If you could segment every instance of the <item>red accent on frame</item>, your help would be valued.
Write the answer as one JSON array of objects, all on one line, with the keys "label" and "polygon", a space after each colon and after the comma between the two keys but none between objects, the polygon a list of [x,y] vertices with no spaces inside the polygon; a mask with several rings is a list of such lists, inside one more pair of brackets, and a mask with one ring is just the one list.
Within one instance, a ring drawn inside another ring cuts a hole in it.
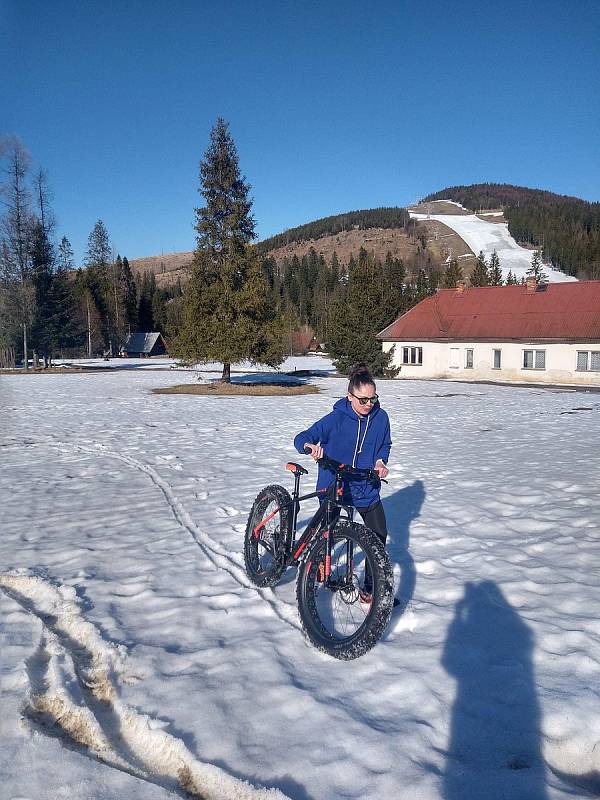
[{"label": "red accent on frame", "polygon": [[331,557],[328,555],[326,555],[325,560],[325,575],[327,579],[330,575],[331,569]]},{"label": "red accent on frame", "polygon": [[278,507],[269,515],[259,523],[257,525],[253,530],[253,538],[258,539],[261,528],[275,516],[279,512],[280,508]]},{"label": "red accent on frame", "polygon": [[295,554],[294,553],[294,558],[296,558],[297,559],[304,549],[306,545],[306,542],[303,542],[299,547]]}]

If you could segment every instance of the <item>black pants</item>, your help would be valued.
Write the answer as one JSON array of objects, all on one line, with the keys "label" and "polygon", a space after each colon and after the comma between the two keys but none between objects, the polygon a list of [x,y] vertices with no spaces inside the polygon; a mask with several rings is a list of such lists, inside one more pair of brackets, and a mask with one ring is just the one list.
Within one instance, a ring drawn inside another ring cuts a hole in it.
[{"label": "black pants", "polygon": [[[363,520],[366,526],[374,532],[385,546],[388,534],[385,513],[381,501],[379,501],[364,509],[357,509]],[[365,576],[364,589],[370,592],[372,588],[372,580],[368,562],[365,569]]]}]

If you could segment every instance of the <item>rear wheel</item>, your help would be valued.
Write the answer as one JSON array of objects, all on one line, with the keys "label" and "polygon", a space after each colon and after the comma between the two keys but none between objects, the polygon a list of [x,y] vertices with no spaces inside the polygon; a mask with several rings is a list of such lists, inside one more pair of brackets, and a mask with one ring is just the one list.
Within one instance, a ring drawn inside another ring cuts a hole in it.
[{"label": "rear wheel", "polygon": [[286,545],[291,523],[291,497],[284,487],[277,485],[271,485],[264,488],[255,499],[249,515],[245,533],[244,548],[245,569],[251,581],[256,585],[262,587],[274,585],[280,578],[285,568],[286,556]]},{"label": "rear wheel", "polygon": [[[329,581],[325,577],[326,540],[322,535],[318,536],[299,567],[297,582],[297,599],[303,630],[314,646],[338,659],[349,660],[361,656],[376,644],[387,626],[393,607],[393,571],[384,546],[373,531],[357,523],[341,522],[333,530],[332,554]],[[371,603],[364,602],[365,568],[368,562],[372,579]]]}]

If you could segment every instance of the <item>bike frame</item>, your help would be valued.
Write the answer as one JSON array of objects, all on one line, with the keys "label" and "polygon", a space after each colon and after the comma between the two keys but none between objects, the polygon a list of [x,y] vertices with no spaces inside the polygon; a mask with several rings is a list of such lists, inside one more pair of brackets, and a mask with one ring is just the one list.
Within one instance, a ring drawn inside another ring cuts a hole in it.
[{"label": "bike frame", "polygon": [[[300,496],[300,478],[306,471],[298,465],[290,464],[288,468],[294,475],[294,487],[290,502],[278,507],[256,526],[253,532],[255,537],[259,538],[260,529],[283,508],[292,507],[291,523],[286,536],[286,566],[297,565],[304,550],[314,537],[322,532],[326,540],[326,554],[324,566],[324,582],[333,589],[330,579],[333,538],[330,533],[341,516],[341,512],[345,511],[348,520],[353,521],[355,508],[341,502],[343,491],[343,474],[340,470],[344,465],[335,470],[335,479],[326,490],[319,490]],[[300,536],[297,540],[297,521],[301,502],[324,495],[324,499]],[[346,581],[351,580],[353,564],[353,542],[348,541]]]}]

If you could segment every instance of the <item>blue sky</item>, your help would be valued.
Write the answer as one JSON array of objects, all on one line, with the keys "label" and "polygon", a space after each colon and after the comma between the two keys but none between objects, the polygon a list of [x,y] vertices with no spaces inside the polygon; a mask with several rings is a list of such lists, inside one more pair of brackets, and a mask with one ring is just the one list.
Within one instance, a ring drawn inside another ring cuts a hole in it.
[{"label": "blue sky", "polygon": [[251,184],[259,238],[322,216],[353,209],[406,204],[448,185],[486,181],[509,182],[600,201],[600,4],[595,0],[529,2],[352,2],[189,2],[0,0],[0,134],[18,134],[51,181],[59,234],[71,239],[78,262],[83,257],[89,232],[99,217],[105,222],[116,250],[130,258],[194,248],[193,208],[200,204],[198,166],[217,115],[228,120],[239,151],[241,168]]}]

